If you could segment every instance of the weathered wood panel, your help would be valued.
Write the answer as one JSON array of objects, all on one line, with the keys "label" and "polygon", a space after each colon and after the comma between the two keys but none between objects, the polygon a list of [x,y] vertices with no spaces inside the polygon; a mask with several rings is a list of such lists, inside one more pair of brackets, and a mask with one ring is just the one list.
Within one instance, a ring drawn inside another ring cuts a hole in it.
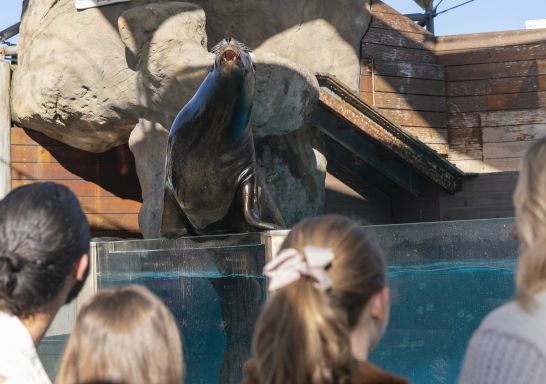
[{"label": "weathered wood panel", "polygon": [[[10,135],[12,145],[30,145],[53,146],[58,146],[61,144],[59,142],[44,135],[34,131],[30,130],[26,130],[26,131],[22,128],[16,127],[12,127]],[[39,138],[40,142],[37,142],[33,135],[36,135],[36,138]]]},{"label": "weathered wood panel", "polygon": [[87,214],[86,216],[88,220],[91,227],[95,228],[95,230],[106,230],[115,231],[121,233],[131,232],[135,233],[139,233],[138,220],[138,214]]},{"label": "weathered wood panel", "polygon": [[[79,198],[86,197],[91,197],[95,198],[102,197],[116,197],[115,194],[101,187],[95,183],[89,181],[83,180],[55,180],[55,182],[66,186],[72,190]],[[12,180],[12,189],[23,185],[31,184],[37,181],[34,180]],[[123,185],[121,181],[116,189],[120,189]]]},{"label": "weathered wood panel", "polygon": [[62,165],[57,163],[12,163],[12,179],[29,180],[62,180],[87,179],[95,178],[105,180],[117,180],[120,176],[121,166],[104,166],[99,169],[83,164],[74,163],[69,165],[70,170],[66,168]]},{"label": "weathered wood panel", "polygon": [[370,28],[365,36],[364,41],[367,41],[388,46],[412,48],[433,51],[435,48],[435,40],[434,36],[419,33],[407,32],[401,32],[391,29]]},{"label": "weathered wood panel", "polygon": [[546,75],[528,77],[518,77],[498,79],[477,80],[449,82],[446,85],[447,89],[447,93],[451,97],[466,96],[490,95],[529,92],[546,91]]},{"label": "weathered wood panel", "polygon": [[524,45],[509,45],[497,47],[473,49],[469,48],[461,50],[451,51],[437,51],[437,55],[438,63],[448,65],[464,65],[486,63],[495,63],[513,61],[518,58],[522,60],[537,59],[546,59],[546,45],[542,42],[532,44]]},{"label": "weathered wood panel", "polygon": [[445,66],[445,77],[447,81],[476,80],[498,78],[510,78],[520,76],[524,76],[528,77],[546,74],[546,59],[539,59],[537,60],[513,61],[498,63],[489,63],[454,66]]},{"label": "weathered wood panel", "polygon": [[546,122],[546,110],[542,108],[543,109],[533,109],[515,110],[480,112],[475,112],[448,114],[448,129],[455,128],[487,127],[510,126],[534,124],[540,124]]},{"label": "weathered wood panel", "polygon": [[102,214],[138,214],[141,204],[133,200],[122,199],[115,197],[105,197],[98,199],[95,197],[79,197],[80,203],[85,213]]},{"label": "weathered wood panel", "polygon": [[463,190],[459,193],[452,195],[444,194],[440,195],[440,200],[441,220],[447,220],[474,219],[478,217],[483,218],[509,217],[514,215],[512,200],[512,196],[517,180],[517,172],[511,172],[509,173],[499,173],[466,178],[464,182]]},{"label": "weathered wood panel", "polygon": [[402,33],[407,32],[427,35],[432,37],[432,34],[425,29],[414,22],[391,8],[390,12],[377,11],[373,11],[372,16],[372,20],[370,28],[385,29],[394,29]]},{"label": "weathered wood panel", "polygon": [[13,188],[39,181],[53,181],[67,186],[76,194],[91,225],[94,236],[138,236],[138,214],[141,204],[140,190],[132,156],[127,146],[122,146],[101,154],[96,154],[78,150],[51,139],[40,133],[12,127],[10,134],[12,140],[11,151],[12,160],[11,183]]},{"label": "weathered wood panel", "polygon": [[487,96],[466,96],[462,97],[448,97],[446,101],[447,105],[447,111],[450,113],[456,113],[478,111],[484,111],[488,110],[487,103]]},{"label": "weathered wood panel", "polygon": [[446,108],[445,102],[445,98],[441,96],[431,96],[421,95],[403,94],[391,93],[375,92],[375,103],[378,108],[398,109],[405,110],[422,111],[441,112],[445,112]]},{"label": "weathered wood panel", "polygon": [[482,145],[474,143],[454,144],[450,144],[449,159],[450,161],[471,160],[475,160],[482,159],[483,157]]},{"label": "weathered wood panel", "polygon": [[463,128],[459,129],[449,129],[449,143],[453,146],[457,145],[474,144],[480,144],[482,141],[482,130],[479,128]]},{"label": "weathered wood panel", "polygon": [[483,138],[483,142],[494,143],[502,142],[523,141],[531,141],[542,136],[546,136],[546,123],[544,124],[534,124],[513,126],[501,127],[488,127],[482,128]]},{"label": "weathered wood panel", "polygon": [[546,92],[529,92],[525,93],[519,93],[495,95],[487,95],[487,110],[507,110],[524,109],[541,108],[546,106]]},{"label": "weathered wood panel", "polygon": [[454,164],[460,169],[465,171],[467,173],[490,173],[507,172],[518,171],[521,158],[510,158],[506,159],[467,160],[454,161],[449,160]]},{"label": "weathered wood panel", "polygon": [[400,13],[393,8],[383,2],[379,0],[372,0],[371,5],[371,12],[372,14],[379,13],[390,13],[400,17]]},{"label": "weathered wood panel", "polygon": [[483,160],[487,168],[485,169],[491,169],[492,171],[499,172],[518,171],[520,166],[521,156],[519,157],[508,158],[496,159],[491,159]]},{"label": "weathered wood panel", "polygon": [[446,128],[439,128],[407,127],[402,127],[402,129],[423,142],[429,144],[448,144],[448,136]]},{"label": "weathered wood panel", "polygon": [[413,78],[435,80],[444,80],[444,67],[436,64],[423,64],[404,62],[393,62],[376,60],[374,64],[374,68],[376,75],[385,76],[392,76],[409,78]]},{"label": "weathered wood panel", "polygon": [[383,114],[400,126],[421,127],[445,127],[447,120],[445,113],[435,112],[428,112],[420,111],[422,112],[407,110],[380,109]]},{"label": "weathered wood panel", "polygon": [[[478,173],[482,173],[490,171],[494,172],[498,171],[496,169],[492,170],[486,169],[485,165],[481,158],[477,159],[455,160],[452,155],[453,150],[450,146],[450,152],[449,161],[463,171],[468,174]],[[463,186],[464,189],[464,183]]]},{"label": "weathered wood panel", "polygon": [[[444,82],[440,80],[430,80],[404,77],[382,76],[375,76],[374,82],[376,92],[395,93],[432,96],[445,96],[446,91]],[[370,91],[372,88],[372,83],[371,76],[361,76],[361,82],[366,88],[361,89]]]},{"label": "weathered wood panel", "polygon": [[390,61],[400,61],[420,63],[436,64],[436,56],[432,51],[405,47],[389,46],[389,49],[385,49],[385,45],[379,44],[375,42],[369,42],[368,40],[364,40],[361,46],[361,53],[363,58],[372,57],[377,60]]},{"label": "weathered wood panel", "polygon": [[443,36],[437,37],[437,41],[436,50],[439,52],[456,50],[483,49],[487,49],[498,46],[508,46],[534,44],[546,41],[546,30],[542,29],[534,29],[532,30],[516,30],[501,32],[478,33],[472,34]]},{"label": "weathered wood panel", "polygon": [[487,143],[483,143],[483,154],[485,160],[490,159],[502,159],[517,158],[521,158],[530,143],[527,141],[517,141],[513,142],[507,142]]},{"label": "weathered wood panel", "polygon": [[448,144],[431,144],[427,143],[427,146],[434,150],[435,151],[442,156],[447,158],[449,153],[449,148]]},{"label": "weathered wood panel", "polygon": [[374,90],[374,83],[377,78],[375,79],[370,75],[361,75],[360,80],[360,89],[361,93],[364,92],[373,92]]},{"label": "weathered wood panel", "polygon": [[13,144],[11,149],[12,163],[57,163],[69,158],[72,163],[89,164],[132,164],[133,160],[130,154],[120,148],[99,154],[95,154],[79,150],[65,145],[47,146],[45,147],[37,145],[17,145]]},{"label": "weathered wood panel", "polygon": [[450,97],[447,100],[448,112],[452,113],[501,110],[509,110],[526,109],[541,108],[546,106],[546,92],[528,92],[524,93],[517,93],[481,96],[472,96]]},{"label": "weathered wood panel", "polygon": [[327,173],[325,182],[326,186],[325,207],[325,213],[343,214],[363,224],[385,224],[392,223],[391,210],[391,206],[389,202],[379,201],[373,199],[367,196],[363,197],[329,173]]},{"label": "weathered wood panel", "polygon": [[367,92],[361,91],[359,96],[369,104],[373,106],[377,105],[375,103],[374,92]]}]

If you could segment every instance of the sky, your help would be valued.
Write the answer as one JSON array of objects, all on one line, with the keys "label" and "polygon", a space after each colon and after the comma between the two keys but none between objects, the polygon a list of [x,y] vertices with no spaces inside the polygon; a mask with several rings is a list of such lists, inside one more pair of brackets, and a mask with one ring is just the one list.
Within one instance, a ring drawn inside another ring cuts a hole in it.
[{"label": "sky", "polygon": [[[546,0],[476,0],[470,3],[439,16],[435,20],[435,34],[440,36],[447,35],[503,31],[525,29],[525,20],[546,19]],[[421,13],[421,8],[412,0],[383,0],[387,4],[403,14],[410,13]],[[467,0],[444,0],[437,9],[440,11],[462,3]],[[438,0],[433,3],[438,4]]]},{"label": "sky", "polygon": [[[546,0],[475,0],[473,2],[439,16],[435,19],[435,34],[440,35],[447,35],[525,29],[525,21],[535,19],[546,19]],[[0,31],[19,21],[21,10],[22,0],[0,0]],[[421,9],[411,0],[383,0],[389,5],[402,13],[418,13]],[[438,9],[442,10],[461,3],[466,0],[444,0]]]}]

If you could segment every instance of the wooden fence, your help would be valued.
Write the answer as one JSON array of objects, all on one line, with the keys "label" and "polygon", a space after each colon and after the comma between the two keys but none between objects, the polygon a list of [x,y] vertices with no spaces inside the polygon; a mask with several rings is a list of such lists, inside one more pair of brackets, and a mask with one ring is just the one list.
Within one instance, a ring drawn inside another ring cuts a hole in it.
[{"label": "wooden fence", "polygon": [[140,208],[141,193],[135,169],[133,156],[127,145],[116,148],[101,154],[90,153],[73,148],[47,137],[40,133],[15,127],[11,131],[11,184],[13,188],[22,185],[39,181],[53,181],[67,186],[76,194],[90,223],[94,236],[108,236],[139,237],[138,214]]}]

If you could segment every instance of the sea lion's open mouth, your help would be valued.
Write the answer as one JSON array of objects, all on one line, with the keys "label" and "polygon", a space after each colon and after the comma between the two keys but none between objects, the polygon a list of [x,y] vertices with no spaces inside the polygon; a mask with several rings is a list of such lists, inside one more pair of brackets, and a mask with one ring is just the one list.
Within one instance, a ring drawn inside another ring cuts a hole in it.
[{"label": "sea lion's open mouth", "polygon": [[238,57],[235,51],[231,50],[232,49],[228,49],[222,54],[221,58],[223,62],[234,61],[238,60]]}]

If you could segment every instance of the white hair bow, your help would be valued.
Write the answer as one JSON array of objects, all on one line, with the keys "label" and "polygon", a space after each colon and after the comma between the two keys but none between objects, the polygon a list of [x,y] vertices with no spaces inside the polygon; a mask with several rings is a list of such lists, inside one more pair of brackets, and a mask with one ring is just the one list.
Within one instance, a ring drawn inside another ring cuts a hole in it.
[{"label": "white hair bow", "polygon": [[306,246],[302,249],[304,253],[303,258],[300,252],[293,248],[284,249],[272,260],[264,267],[264,274],[270,279],[268,290],[273,291],[286,286],[298,280],[302,275],[311,277],[316,280],[315,286],[322,291],[327,291],[331,286],[331,280],[326,269],[332,262],[334,258],[334,254],[330,249],[312,246]]}]

